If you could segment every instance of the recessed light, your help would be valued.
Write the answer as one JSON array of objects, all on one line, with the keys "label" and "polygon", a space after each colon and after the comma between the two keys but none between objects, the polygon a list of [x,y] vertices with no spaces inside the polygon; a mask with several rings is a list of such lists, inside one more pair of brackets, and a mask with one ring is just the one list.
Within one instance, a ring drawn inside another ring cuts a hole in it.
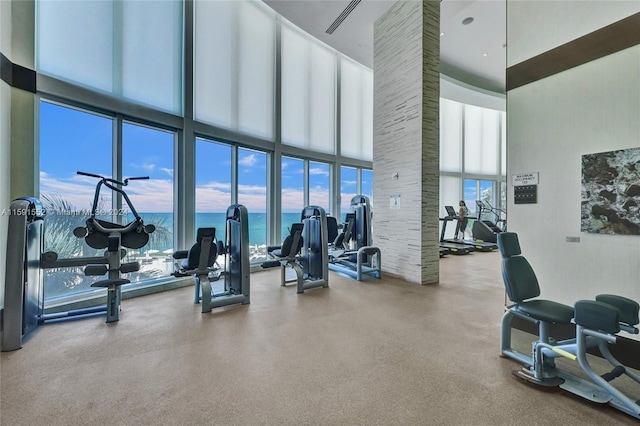
[{"label": "recessed light", "polygon": [[474,20],[474,18],[472,17],[468,17],[466,18],[462,21],[463,26],[464,25],[467,25],[471,24]]},{"label": "recessed light", "polygon": [[441,37],[445,35],[444,31],[443,33],[442,31],[440,34]]},{"label": "recessed light", "polygon": [[486,57],[488,56],[488,53],[484,53],[483,56]]}]

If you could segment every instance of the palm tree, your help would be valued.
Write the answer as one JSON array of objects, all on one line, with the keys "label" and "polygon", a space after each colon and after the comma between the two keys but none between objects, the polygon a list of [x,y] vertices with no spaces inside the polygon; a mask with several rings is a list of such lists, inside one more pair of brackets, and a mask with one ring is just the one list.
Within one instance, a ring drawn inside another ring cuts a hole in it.
[{"label": "palm tree", "polygon": [[[77,214],[78,210],[59,194],[42,194],[42,200],[46,213],[44,241],[45,245],[44,250],[56,252],[59,258],[71,258],[86,255],[83,240],[74,236],[72,232],[76,227],[83,226],[86,218]],[[81,267],[73,268],[67,268],[45,269],[44,274],[44,280],[45,292],[48,297],[62,295],[68,293],[70,289],[75,289],[86,284],[87,288],[91,282],[86,280]]]}]

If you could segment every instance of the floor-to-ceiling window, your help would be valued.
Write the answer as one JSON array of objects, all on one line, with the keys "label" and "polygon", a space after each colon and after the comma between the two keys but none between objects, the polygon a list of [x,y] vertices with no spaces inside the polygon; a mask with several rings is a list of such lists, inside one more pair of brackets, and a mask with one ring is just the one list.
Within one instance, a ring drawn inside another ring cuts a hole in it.
[{"label": "floor-to-ceiling window", "polygon": [[332,214],[330,199],[331,199],[331,182],[330,178],[331,168],[330,164],[319,162],[309,161],[308,169],[309,171],[308,183],[309,199],[309,204],[322,207],[328,215]]},{"label": "floor-to-ceiling window", "polygon": [[363,169],[361,171],[361,189],[360,193],[368,197],[372,205],[373,203],[373,170]]},{"label": "floor-to-ceiling window", "polygon": [[[249,209],[251,256],[255,262],[263,258],[266,244],[277,243],[305,204],[322,206],[328,214],[340,215],[348,211],[351,197],[362,192],[372,198],[372,137],[373,72],[298,29],[260,2],[246,1],[224,2],[141,1],[61,2],[36,0],[36,66],[39,96],[49,99],[41,104],[41,195],[66,206],[82,201],[81,208],[90,208],[95,180],[74,175],[76,169],[115,178],[148,175],[151,179],[134,181],[126,188],[137,211],[157,229],[146,246],[127,254],[141,261],[144,270],[134,276],[134,281],[162,276],[169,280],[171,252],[193,242],[197,227],[214,226],[220,239],[224,233],[224,213],[231,203],[242,203]],[[124,207],[122,201],[105,193],[99,200],[106,219],[123,222],[130,219],[128,215],[113,216]],[[87,248],[70,247],[67,255],[90,254]],[[54,179],[66,184],[51,192]],[[55,107],[64,113],[51,119]],[[67,174],[56,174],[64,166]],[[72,160],[83,167],[69,166]],[[64,153],[64,162],[56,158]]]},{"label": "floor-to-ceiling window", "polygon": [[[467,206],[470,218],[475,218],[479,215],[478,201],[491,206],[503,205],[504,201],[504,187],[506,136],[506,124],[504,112],[493,109],[470,105],[443,98],[440,101],[440,215],[446,215],[445,206],[453,206],[457,212],[459,200],[463,200]],[[472,230],[472,219],[467,229]]]},{"label": "floor-to-ceiling window", "polygon": [[340,169],[340,214],[343,219],[344,215],[350,211],[351,200],[357,193],[357,168],[353,167],[343,166]]},{"label": "floor-to-ceiling window", "polygon": [[[59,259],[66,258],[98,255],[98,250],[90,248],[82,239],[73,236],[73,230],[83,225],[91,213],[97,179],[85,176],[77,175],[77,171],[107,176],[112,176],[112,155],[113,127],[114,123],[112,118],[47,102],[40,102],[40,198],[47,212],[44,250],[56,252]],[[49,299],[76,294],[93,290],[90,286],[94,279],[84,277],[82,267],[71,268],[47,269],[44,274],[44,296]],[[110,191],[104,191],[99,200],[97,215],[103,219],[112,220],[113,205]]]},{"label": "floor-to-ceiling window", "polygon": [[195,226],[194,233],[200,227],[215,227],[217,239],[224,240],[226,210],[232,203],[232,145],[216,142],[200,138],[196,138],[195,200]]},{"label": "floor-to-ceiling window", "polygon": [[[136,257],[141,257],[143,265],[140,272],[128,275],[132,281],[155,277],[165,276],[173,272],[172,254],[174,250],[174,173],[173,154],[175,142],[175,133],[125,121],[122,125],[122,177],[149,177],[149,180],[131,180],[125,189],[131,202],[145,224],[152,224],[156,227],[147,245],[137,250]],[[128,222],[134,219],[130,212],[123,222]],[[123,200],[122,210],[128,210]]]},{"label": "floor-to-ceiling window", "polygon": [[[118,185],[127,193],[133,207],[146,223],[155,225],[156,231],[151,235],[150,242],[141,249],[128,249],[124,261],[137,261],[141,263],[140,270],[127,276],[132,283],[168,275],[172,270],[170,256],[174,249],[173,155],[175,142],[175,133],[53,103],[42,100],[40,108],[40,196],[47,211],[44,250],[57,252],[59,258],[76,258],[102,255],[102,250],[91,249],[83,240],[72,235],[74,228],[83,226],[93,212],[96,217],[115,223],[125,224],[134,219],[131,208],[123,198],[103,185],[99,190],[97,206],[92,206],[99,178],[77,174],[78,171],[110,178],[119,176],[122,182],[131,177],[146,177],[150,179],[130,180],[127,185]],[[83,267],[49,269],[45,271],[45,299],[49,301],[56,298],[96,290],[90,287],[96,277],[85,277]]]},{"label": "floor-to-ceiling window", "polygon": [[266,247],[268,239],[267,196],[267,162],[267,154],[259,151],[241,148],[237,152],[238,182],[237,199],[238,203],[243,205],[247,208],[249,215],[249,232],[250,254],[252,261],[258,261],[266,258]]},{"label": "floor-to-ceiling window", "polygon": [[282,172],[281,177],[282,181],[281,200],[281,231],[282,241],[290,232],[291,223],[299,223],[301,218],[301,212],[305,205],[305,169],[303,160],[287,157],[283,157],[281,162],[282,166]]}]

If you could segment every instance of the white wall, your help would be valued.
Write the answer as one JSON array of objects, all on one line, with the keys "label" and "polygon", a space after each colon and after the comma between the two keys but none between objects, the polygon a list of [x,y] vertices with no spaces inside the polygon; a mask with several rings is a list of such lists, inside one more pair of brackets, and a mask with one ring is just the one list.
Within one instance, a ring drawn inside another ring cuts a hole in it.
[{"label": "white wall", "polygon": [[[640,301],[640,236],[605,235],[581,233],[581,155],[640,146],[640,46],[636,46],[510,91],[507,95],[507,123],[508,145],[507,154],[508,210],[509,230],[519,233],[523,253],[533,265],[540,282],[543,297],[570,304],[579,299],[591,298],[600,293],[614,293]],[[527,27],[532,23],[542,21],[551,14],[554,22],[563,22],[559,12],[565,12],[565,22],[571,22],[573,9],[548,2],[509,2],[507,23],[509,40],[522,29],[531,36],[527,47],[509,42],[510,57],[526,59],[526,55],[536,54],[550,46],[549,37],[556,43],[564,42],[557,36],[561,32],[568,37],[576,34],[566,29],[554,31],[546,25],[534,36]],[[539,171],[538,204],[513,204],[512,174]],[[629,9],[627,2],[581,2],[580,16],[602,15],[602,3],[606,3],[619,12]],[[567,236],[581,237],[579,243],[566,243]],[[579,31],[588,32],[596,30],[597,26],[587,29],[582,21]],[[640,10],[640,2],[635,2],[636,8],[632,13]],[[601,25],[602,19],[596,19],[597,25]],[[522,52],[514,51],[522,46]]]},{"label": "white wall", "polygon": [[526,0],[507,0],[507,68],[528,59],[615,22],[640,11],[640,0],[576,0],[572,1],[560,0],[548,1]]},{"label": "white wall", "polygon": [[[8,208],[10,201],[9,185],[10,179],[10,129],[11,107],[11,87],[3,81],[0,81],[0,211],[5,208]],[[10,18],[11,6],[11,2],[4,1],[0,1],[0,51],[10,59],[11,47],[10,43],[11,29],[11,22]],[[0,215],[0,309],[4,308],[4,289],[7,233],[8,215]]]}]

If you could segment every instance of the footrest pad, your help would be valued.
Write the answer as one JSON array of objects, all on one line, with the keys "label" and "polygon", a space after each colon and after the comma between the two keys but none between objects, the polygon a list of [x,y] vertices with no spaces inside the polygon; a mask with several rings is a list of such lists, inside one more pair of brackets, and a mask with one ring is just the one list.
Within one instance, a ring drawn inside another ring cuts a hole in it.
[{"label": "footrest pad", "polygon": [[107,280],[102,280],[95,282],[90,286],[93,287],[109,287],[113,286],[115,287],[130,283],[130,280],[126,279],[105,279]]},{"label": "footrest pad", "polygon": [[262,263],[262,268],[269,268],[276,267],[281,265],[280,261],[275,260],[273,261],[267,261]]},{"label": "footrest pad", "polygon": [[625,373],[625,367],[621,366],[616,366],[614,369],[607,373],[601,375],[602,378],[608,382],[609,382],[620,376]]}]

